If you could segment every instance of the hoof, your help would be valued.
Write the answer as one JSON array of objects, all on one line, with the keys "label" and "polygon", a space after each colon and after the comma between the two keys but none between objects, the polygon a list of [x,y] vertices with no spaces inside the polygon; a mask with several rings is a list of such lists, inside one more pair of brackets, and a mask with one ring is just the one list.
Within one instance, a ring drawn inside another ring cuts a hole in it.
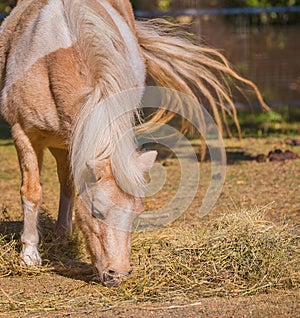
[{"label": "hoof", "polygon": [[37,248],[38,247],[26,245],[28,246],[23,246],[23,249],[20,255],[21,261],[21,265],[32,266],[38,266],[42,264],[42,260],[39,253],[37,249]]}]

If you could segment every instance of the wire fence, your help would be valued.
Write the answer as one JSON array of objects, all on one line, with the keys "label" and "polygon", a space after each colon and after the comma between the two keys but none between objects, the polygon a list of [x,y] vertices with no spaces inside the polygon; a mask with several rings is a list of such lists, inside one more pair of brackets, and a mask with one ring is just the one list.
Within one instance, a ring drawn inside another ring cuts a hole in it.
[{"label": "wire fence", "polygon": [[[175,16],[186,15],[190,16],[209,15],[240,15],[244,14],[248,15],[268,13],[300,13],[300,6],[276,6],[274,7],[254,7],[232,8],[205,8],[201,9],[197,8],[182,9],[178,10],[162,11],[157,10],[151,11],[147,11],[139,10],[135,11],[136,17],[144,18],[148,17]],[[0,20],[3,20],[7,15],[6,13],[0,13]]]},{"label": "wire fence", "polygon": [[145,11],[137,10],[135,13],[136,17],[144,18],[149,17],[174,16],[189,15],[187,16],[216,15],[240,15],[244,14],[251,15],[255,14],[272,13],[296,13],[300,12],[300,6],[277,6],[275,7],[259,7],[229,8],[215,8],[201,9],[195,8],[175,10],[165,11],[161,11],[157,10],[153,11]]}]

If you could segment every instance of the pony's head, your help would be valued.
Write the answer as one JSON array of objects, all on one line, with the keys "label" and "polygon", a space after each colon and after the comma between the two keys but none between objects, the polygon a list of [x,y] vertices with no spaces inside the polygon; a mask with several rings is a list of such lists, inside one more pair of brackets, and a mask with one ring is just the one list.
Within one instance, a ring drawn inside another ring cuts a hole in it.
[{"label": "pony's head", "polygon": [[[130,260],[131,240],[131,233],[133,229],[133,223],[135,219],[143,210],[143,197],[127,193],[119,184],[114,175],[112,167],[111,158],[102,160],[95,160],[87,162],[87,169],[94,179],[92,183],[88,185],[84,194],[78,196],[76,217],[79,225],[85,237],[92,258],[92,262],[96,270],[97,278],[107,286],[115,285],[123,277],[128,276],[131,272]],[[152,167],[155,161],[157,154],[156,150],[144,153],[134,155],[134,166],[139,170],[142,175],[148,172]]]}]

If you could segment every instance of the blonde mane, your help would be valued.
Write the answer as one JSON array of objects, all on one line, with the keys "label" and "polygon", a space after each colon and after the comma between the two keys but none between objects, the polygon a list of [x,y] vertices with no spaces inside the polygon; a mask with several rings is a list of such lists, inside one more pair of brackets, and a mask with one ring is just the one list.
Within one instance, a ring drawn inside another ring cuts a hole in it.
[{"label": "blonde mane", "polygon": [[[139,96],[127,90],[143,84],[129,60],[130,53],[127,48],[124,38],[114,29],[114,25],[110,24],[99,14],[89,7],[86,1],[64,0],[66,16],[72,37],[76,38],[76,52],[84,69],[88,70],[89,90],[86,95],[84,103],[77,120],[73,133],[71,143],[71,158],[74,181],[80,192],[84,189],[87,178],[87,161],[111,158],[114,175],[116,181],[122,189],[140,197],[144,182],[142,172],[138,169],[134,159],[136,148],[135,138],[133,129],[136,116],[139,116],[139,105],[142,94],[142,88]],[[139,75],[144,78],[145,74]],[[110,9],[116,14],[113,8]]]},{"label": "blonde mane", "polygon": [[[238,131],[241,136],[237,114],[228,83],[228,79],[248,85],[253,89],[260,103],[265,110],[269,110],[255,84],[237,74],[232,68],[224,56],[216,50],[195,44],[188,40],[188,34],[180,31],[172,24],[162,20],[136,21],[136,33],[130,29],[121,16],[108,2],[96,1],[111,16],[115,26],[119,27],[119,32],[103,17],[88,6],[86,1],[76,1],[65,0],[66,6],[66,13],[72,32],[76,37],[78,45],[78,51],[85,69],[89,70],[89,81],[90,91],[87,96],[75,127],[71,145],[72,157],[72,164],[75,184],[79,184],[85,178],[86,162],[100,155],[100,159],[110,157],[117,148],[116,155],[113,159],[113,169],[117,183],[125,190],[140,195],[144,180],[133,159],[136,145],[133,131],[134,121],[134,116],[139,114],[139,104],[142,94],[120,94],[120,93],[143,84],[137,80],[137,68],[136,60],[132,58],[128,48],[136,45],[135,51],[141,51],[143,55],[140,62],[145,64],[148,74],[153,78],[157,85],[178,91],[198,100],[196,91],[201,93],[204,102],[210,106],[215,120],[221,134],[223,133],[223,124],[230,135],[226,119],[227,114],[233,117]],[[158,110],[148,122],[140,127],[139,131],[148,130],[156,123],[166,123],[172,119],[176,111],[167,112],[163,108]],[[201,109],[194,109],[179,102],[176,107],[181,109],[180,113],[196,117],[203,127],[203,115]],[[128,30],[127,35],[138,37],[128,44],[128,40],[121,31],[126,26]],[[190,126],[183,121],[183,130],[187,131]],[[204,144],[203,151],[203,158],[206,149]]]}]

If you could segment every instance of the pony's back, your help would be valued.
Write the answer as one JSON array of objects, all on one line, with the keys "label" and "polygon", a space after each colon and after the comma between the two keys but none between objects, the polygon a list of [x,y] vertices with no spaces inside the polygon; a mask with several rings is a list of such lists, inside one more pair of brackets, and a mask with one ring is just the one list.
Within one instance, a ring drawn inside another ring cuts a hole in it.
[{"label": "pony's back", "polygon": [[6,74],[7,65],[9,57],[15,52],[17,44],[18,43],[25,28],[36,18],[39,13],[41,9],[49,0],[38,0],[36,1],[24,0],[22,1],[18,1],[18,5],[14,9],[10,15],[2,23],[0,29],[0,93],[3,88],[7,79],[5,78]]}]

